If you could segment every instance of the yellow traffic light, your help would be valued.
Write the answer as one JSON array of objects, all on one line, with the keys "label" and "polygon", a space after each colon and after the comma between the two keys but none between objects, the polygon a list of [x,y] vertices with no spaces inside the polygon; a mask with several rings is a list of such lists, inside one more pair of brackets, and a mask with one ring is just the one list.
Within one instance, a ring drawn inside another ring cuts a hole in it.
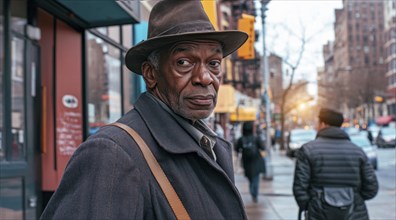
[{"label": "yellow traffic light", "polygon": [[254,43],[255,41],[255,32],[254,27],[255,17],[251,15],[246,14],[242,14],[241,18],[238,19],[238,30],[245,32],[248,34],[248,40],[238,49],[237,53],[238,57],[242,58],[243,59],[254,59],[255,57]]},{"label": "yellow traffic light", "polygon": [[216,30],[218,30],[218,26],[217,21],[218,23],[217,13],[217,9],[216,0],[201,0],[201,2],[203,6],[204,10],[206,13],[210,21]]}]

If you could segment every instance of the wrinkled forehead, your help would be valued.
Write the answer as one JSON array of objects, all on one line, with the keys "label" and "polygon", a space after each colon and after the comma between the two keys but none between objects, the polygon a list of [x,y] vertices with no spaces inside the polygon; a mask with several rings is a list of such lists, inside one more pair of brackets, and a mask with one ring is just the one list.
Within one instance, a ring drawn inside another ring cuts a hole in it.
[{"label": "wrinkled forehead", "polygon": [[186,51],[191,51],[196,50],[204,46],[205,47],[209,50],[210,50],[214,53],[223,54],[223,47],[221,43],[217,41],[209,40],[197,40],[191,41],[180,41],[173,44],[168,48],[172,54],[173,53],[174,53]]}]

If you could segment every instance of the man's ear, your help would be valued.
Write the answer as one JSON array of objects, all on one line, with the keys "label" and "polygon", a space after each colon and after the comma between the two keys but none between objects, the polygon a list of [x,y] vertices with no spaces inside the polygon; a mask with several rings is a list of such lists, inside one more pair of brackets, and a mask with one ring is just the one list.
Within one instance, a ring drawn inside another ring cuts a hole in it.
[{"label": "man's ear", "polygon": [[318,130],[320,130],[329,126],[330,125],[328,125],[324,122],[320,120],[319,121]]},{"label": "man's ear", "polygon": [[146,61],[142,65],[142,74],[145,82],[148,89],[151,90],[155,87],[157,83],[156,76],[156,71],[152,64]]}]

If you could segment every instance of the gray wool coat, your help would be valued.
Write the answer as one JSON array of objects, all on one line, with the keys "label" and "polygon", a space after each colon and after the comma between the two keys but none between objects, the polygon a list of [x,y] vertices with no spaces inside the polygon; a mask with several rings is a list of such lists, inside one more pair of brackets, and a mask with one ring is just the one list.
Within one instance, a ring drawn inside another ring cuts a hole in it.
[{"label": "gray wool coat", "polygon": [[[69,161],[60,184],[43,213],[40,219],[176,219],[162,191],[150,171],[148,166],[136,144],[126,132],[114,126],[105,126],[98,133],[88,138],[77,150]],[[122,117],[119,121],[135,129],[145,141],[155,156],[174,188],[192,219],[247,219],[240,195],[234,184],[234,177],[231,154],[232,148],[230,144],[219,137],[214,148],[218,161],[213,161],[181,126],[175,121],[173,117],[146,94],[142,94],[135,104],[135,108]]]}]

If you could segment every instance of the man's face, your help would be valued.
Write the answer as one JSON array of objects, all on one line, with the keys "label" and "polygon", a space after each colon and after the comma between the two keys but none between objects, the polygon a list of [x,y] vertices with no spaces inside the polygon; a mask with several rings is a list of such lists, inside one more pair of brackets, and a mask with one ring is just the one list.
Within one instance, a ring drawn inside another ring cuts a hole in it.
[{"label": "man's face", "polygon": [[159,69],[156,73],[156,79],[157,83],[154,94],[169,106],[174,112],[183,117],[194,121],[198,119],[202,119],[208,117],[212,112],[216,104],[217,94],[222,76],[221,63],[223,55],[221,46],[218,42],[212,41],[188,41],[178,43],[161,51],[160,56]]}]

